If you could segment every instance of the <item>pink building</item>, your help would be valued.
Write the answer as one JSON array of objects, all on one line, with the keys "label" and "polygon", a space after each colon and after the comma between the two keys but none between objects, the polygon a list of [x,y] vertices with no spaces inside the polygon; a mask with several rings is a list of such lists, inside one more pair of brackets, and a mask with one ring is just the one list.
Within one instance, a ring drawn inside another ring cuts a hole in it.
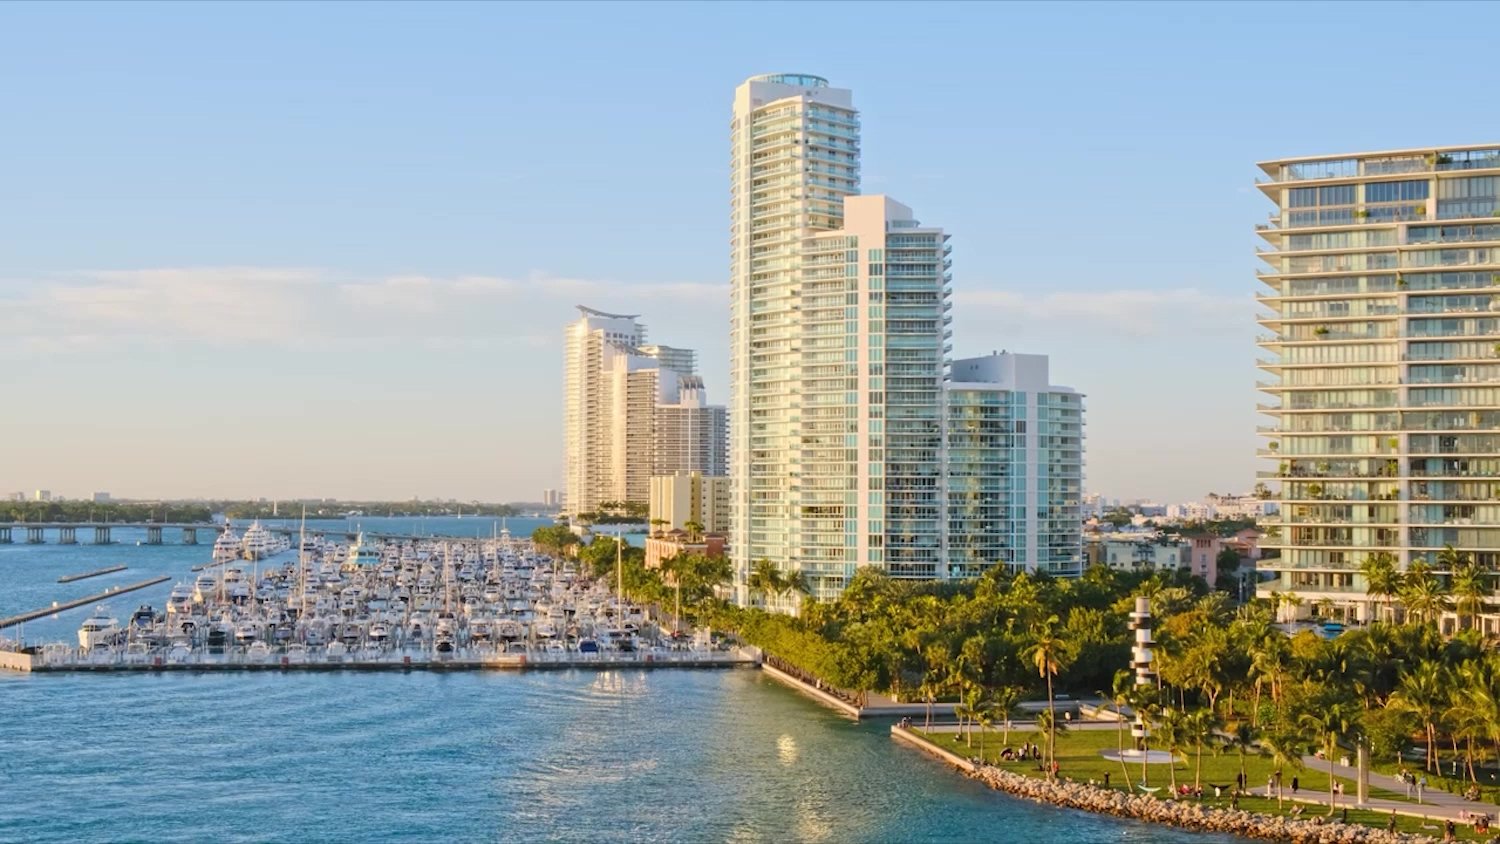
[{"label": "pink building", "polygon": [[1198,534],[1184,538],[1188,545],[1188,554],[1187,567],[1191,573],[1204,579],[1212,589],[1217,580],[1217,557],[1223,546],[1220,538],[1212,534]]}]

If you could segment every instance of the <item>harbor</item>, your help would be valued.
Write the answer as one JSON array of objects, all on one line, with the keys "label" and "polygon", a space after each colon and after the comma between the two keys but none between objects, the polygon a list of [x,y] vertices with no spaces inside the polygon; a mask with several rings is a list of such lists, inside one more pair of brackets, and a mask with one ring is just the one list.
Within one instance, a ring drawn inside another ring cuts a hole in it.
[{"label": "harbor", "polygon": [[[502,529],[489,538],[374,537],[357,534],[351,543],[303,532],[294,543],[256,523],[240,534],[231,527],[220,532],[207,562],[190,567],[195,574],[177,581],[161,607],[143,603],[127,615],[103,603],[120,595],[172,579],[167,575],[107,590],[0,620],[3,628],[95,603],[100,604],[77,628],[75,640],[0,643],[0,668],[29,672],[320,670],[553,670],[575,668],[733,667],[758,665],[759,653],[734,647],[704,631],[675,631],[580,570],[576,561],[555,560]],[[83,574],[96,576],[125,568],[121,566]]]}]

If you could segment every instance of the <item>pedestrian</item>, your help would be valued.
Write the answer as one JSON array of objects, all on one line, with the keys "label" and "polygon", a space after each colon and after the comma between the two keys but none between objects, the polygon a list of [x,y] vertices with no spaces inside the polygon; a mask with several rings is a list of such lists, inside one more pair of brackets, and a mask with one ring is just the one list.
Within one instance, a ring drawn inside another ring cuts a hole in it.
[{"label": "pedestrian", "polygon": [[1428,784],[1427,778],[1424,772],[1417,780],[1416,785],[1416,793],[1417,801],[1420,806],[1423,802],[1423,793]]},{"label": "pedestrian", "polygon": [[1270,799],[1274,797],[1273,788],[1274,790],[1275,779],[1274,774],[1269,774],[1267,779],[1266,798]]},{"label": "pedestrian", "polygon": [[1299,787],[1299,779],[1297,776],[1293,776],[1290,787],[1292,792],[1294,796],[1298,793]]},{"label": "pedestrian", "polygon": [[1393,833],[1396,831],[1397,825],[1397,816],[1395,810],[1392,810],[1387,826],[1387,831]]}]

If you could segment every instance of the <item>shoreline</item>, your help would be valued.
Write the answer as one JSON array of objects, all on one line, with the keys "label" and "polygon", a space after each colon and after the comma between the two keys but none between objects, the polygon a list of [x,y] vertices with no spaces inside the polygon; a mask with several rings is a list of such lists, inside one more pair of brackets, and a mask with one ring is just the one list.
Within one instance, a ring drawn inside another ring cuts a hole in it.
[{"label": "shoreline", "polygon": [[1317,819],[1294,819],[1240,810],[1208,808],[1196,804],[1131,794],[1075,782],[1050,782],[988,766],[980,766],[934,744],[910,730],[897,725],[891,728],[891,738],[925,753],[997,791],[1019,798],[1066,808],[1203,832],[1225,833],[1249,839],[1336,844],[1437,844],[1438,838],[1410,833],[1392,832],[1358,824],[1345,824]]}]

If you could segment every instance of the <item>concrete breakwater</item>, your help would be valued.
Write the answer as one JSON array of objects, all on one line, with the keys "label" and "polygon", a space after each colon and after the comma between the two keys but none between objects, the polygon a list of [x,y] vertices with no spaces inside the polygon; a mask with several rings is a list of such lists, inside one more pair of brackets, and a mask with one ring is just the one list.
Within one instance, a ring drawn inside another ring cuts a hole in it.
[{"label": "concrete breakwater", "polygon": [[66,602],[55,603],[51,606],[0,619],[0,630],[29,621],[90,604],[104,601],[117,596],[149,587],[170,580],[169,576],[163,575],[146,580],[122,586],[111,587],[101,592]]},{"label": "concrete breakwater", "polygon": [[1224,833],[1256,839],[1314,844],[1433,844],[1438,840],[1428,836],[1387,831],[1354,824],[1343,824],[1320,818],[1289,818],[1246,811],[1206,807],[1194,802],[1169,800],[1067,781],[1052,782],[974,763],[946,751],[905,729],[893,727],[893,737],[919,748],[953,765],[968,775],[999,791],[1041,803],[1199,831]]},{"label": "concrete breakwater", "polygon": [[129,567],[125,565],[117,565],[81,573],[66,575],[58,578],[57,582],[61,584],[69,583],[94,577],[126,570]]}]

